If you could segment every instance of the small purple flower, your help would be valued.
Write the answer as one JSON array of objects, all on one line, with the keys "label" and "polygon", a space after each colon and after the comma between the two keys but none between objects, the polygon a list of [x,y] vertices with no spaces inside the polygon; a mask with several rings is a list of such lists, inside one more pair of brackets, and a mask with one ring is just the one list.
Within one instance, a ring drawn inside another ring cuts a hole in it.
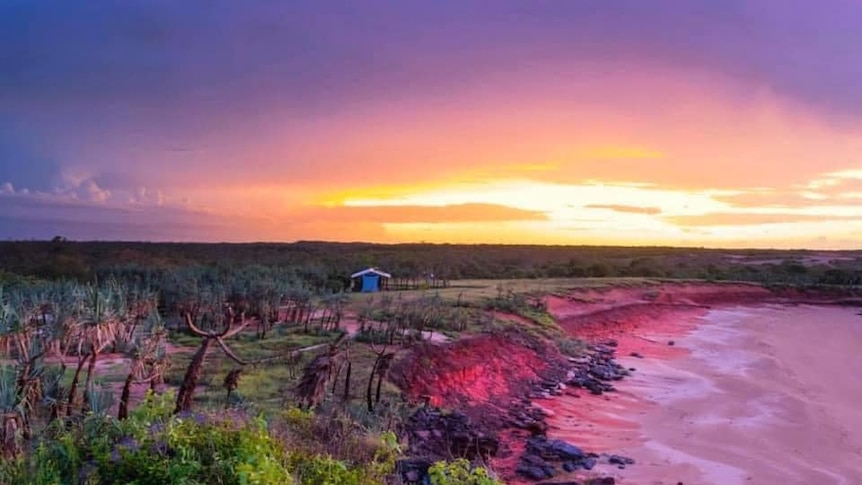
[{"label": "small purple flower", "polygon": [[137,441],[132,437],[128,436],[121,439],[117,444],[118,448],[130,451],[136,451],[139,449],[139,445]]},{"label": "small purple flower", "polygon": [[164,431],[165,427],[163,423],[159,422],[156,422],[149,426],[149,432],[151,436],[153,436],[159,434]]},{"label": "small purple flower", "polygon": [[199,424],[204,424],[207,422],[207,418],[204,414],[191,411],[184,411],[177,414],[177,418],[185,420],[192,420]]},{"label": "small purple flower", "polygon": [[168,454],[168,446],[166,442],[160,440],[153,443],[150,447],[151,452],[156,455],[165,456]]}]

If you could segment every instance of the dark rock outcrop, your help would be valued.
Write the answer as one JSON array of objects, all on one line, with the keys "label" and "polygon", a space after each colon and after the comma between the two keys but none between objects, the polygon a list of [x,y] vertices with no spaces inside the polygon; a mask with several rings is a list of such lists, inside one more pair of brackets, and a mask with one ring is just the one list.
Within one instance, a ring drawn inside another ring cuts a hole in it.
[{"label": "dark rock outcrop", "polygon": [[418,409],[408,420],[407,427],[411,451],[414,455],[447,458],[455,457],[471,460],[480,459],[485,460],[497,454],[499,447],[499,440],[495,434],[489,430],[483,430],[473,424],[468,416],[459,412],[452,412],[448,413],[436,408],[427,407]]}]

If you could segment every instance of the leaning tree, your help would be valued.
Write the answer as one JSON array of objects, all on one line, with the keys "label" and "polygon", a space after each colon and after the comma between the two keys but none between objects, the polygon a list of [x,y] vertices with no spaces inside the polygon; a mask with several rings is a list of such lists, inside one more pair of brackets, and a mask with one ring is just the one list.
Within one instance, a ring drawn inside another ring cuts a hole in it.
[{"label": "leaning tree", "polygon": [[[210,349],[215,345],[231,360],[241,366],[256,365],[276,360],[284,357],[279,354],[253,360],[244,359],[232,350],[227,341],[247,328],[255,320],[247,317],[243,311],[238,316],[230,304],[220,303],[211,308],[221,308],[222,312],[202,312],[200,322],[195,322],[189,313],[185,315],[186,324],[190,332],[201,339],[199,346],[187,368],[178,393],[174,412],[179,413],[191,410],[194,394],[201,375],[204,363]],[[210,329],[205,330],[201,322],[209,320]],[[238,383],[239,373],[235,373],[234,379]],[[289,352],[288,357],[295,353]],[[227,382],[229,388],[231,383]]]}]

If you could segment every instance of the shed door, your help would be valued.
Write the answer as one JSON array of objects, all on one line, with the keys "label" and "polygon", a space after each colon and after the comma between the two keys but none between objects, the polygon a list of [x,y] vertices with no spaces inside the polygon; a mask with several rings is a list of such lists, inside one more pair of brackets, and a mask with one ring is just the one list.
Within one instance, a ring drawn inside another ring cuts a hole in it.
[{"label": "shed door", "polygon": [[379,276],[372,274],[367,274],[362,276],[362,292],[374,292],[378,291],[379,287]]}]

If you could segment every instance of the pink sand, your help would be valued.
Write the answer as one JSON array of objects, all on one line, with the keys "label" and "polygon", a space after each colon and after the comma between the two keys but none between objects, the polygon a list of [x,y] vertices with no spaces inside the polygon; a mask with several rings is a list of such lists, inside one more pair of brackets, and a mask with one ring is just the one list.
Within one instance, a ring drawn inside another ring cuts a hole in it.
[{"label": "pink sand", "polygon": [[[862,370],[862,319],[856,308],[797,306],[750,306],[711,310],[703,316],[686,315],[692,325],[687,335],[675,336],[676,347],[687,351],[665,357],[638,359],[621,352],[620,363],[638,369],[632,377],[617,384],[620,392],[598,397],[579,392],[579,397],[565,396],[548,405],[553,411],[551,437],[561,437],[592,451],[617,453],[636,458],[637,464],[622,470],[606,464],[597,470],[616,477],[623,484],[655,485],[683,483],[687,485],[786,484],[862,484],[862,387],[859,375]],[[669,335],[651,333],[648,325],[636,330],[640,337],[665,342]]]}]

